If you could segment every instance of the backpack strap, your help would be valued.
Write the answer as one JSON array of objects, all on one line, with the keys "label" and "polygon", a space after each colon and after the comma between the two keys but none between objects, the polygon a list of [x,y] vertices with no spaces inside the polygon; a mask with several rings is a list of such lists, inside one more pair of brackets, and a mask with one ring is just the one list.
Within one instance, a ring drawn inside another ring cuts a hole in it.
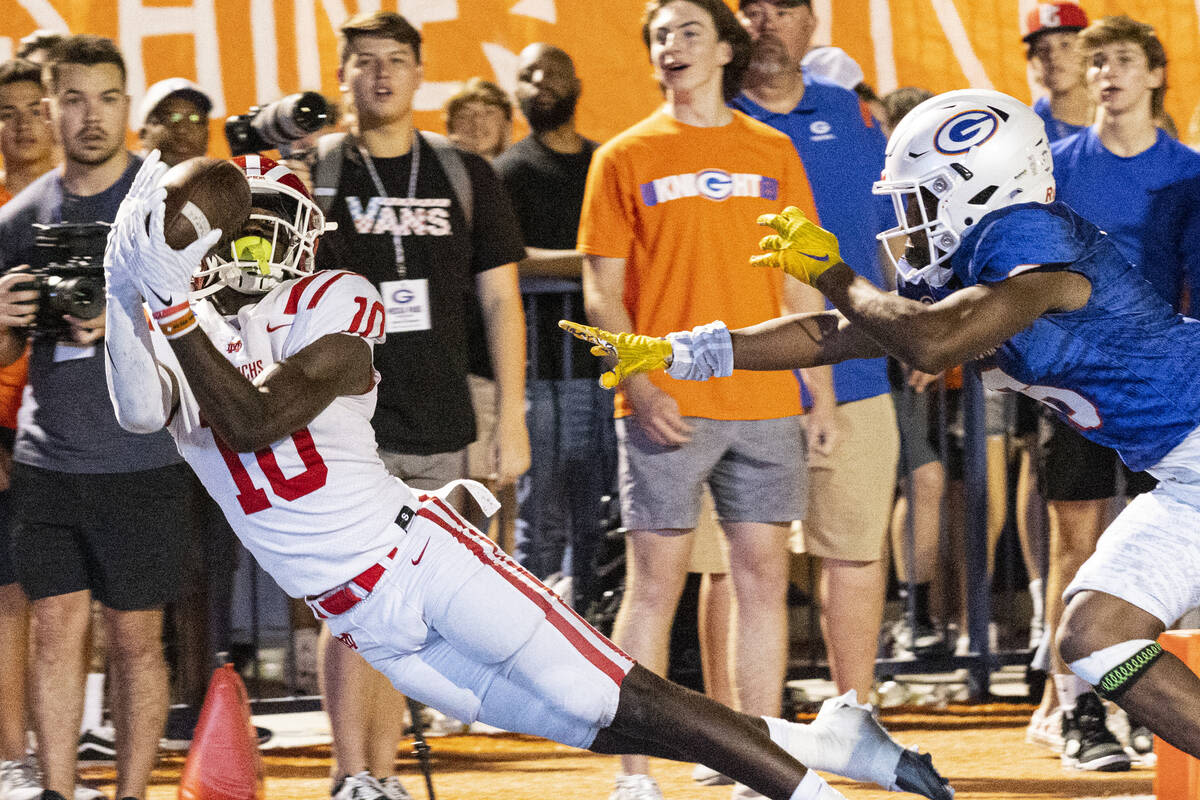
[{"label": "backpack strap", "polygon": [[468,228],[473,226],[473,194],[471,181],[463,159],[451,141],[443,135],[424,131],[416,133],[432,149],[449,181],[464,215]]},{"label": "backpack strap", "polygon": [[343,161],[348,145],[348,133],[332,133],[321,137],[318,141],[316,149],[316,160],[311,166],[314,200],[324,214],[329,214],[339,184]]}]

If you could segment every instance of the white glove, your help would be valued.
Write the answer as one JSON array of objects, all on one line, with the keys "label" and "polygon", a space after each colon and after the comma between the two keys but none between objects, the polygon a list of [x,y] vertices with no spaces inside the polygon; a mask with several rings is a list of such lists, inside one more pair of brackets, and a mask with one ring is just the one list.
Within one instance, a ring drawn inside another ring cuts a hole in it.
[{"label": "white glove", "polygon": [[[222,233],[220,229],[213,229],[182,250],[174,250],[164,239],[165,189],[156,187],[148,190],[146,196],[136,201],[138,205],[130,215],[122,220],[111,241],[113,262],[120,261],[131,277],[150,307],[153,317],[168,339],[176,338],[190,331],[196,323],[188,299],[193,277],[206,253],[217,243]],[[142,221],[149,211],[149,228]]]},{"label": "white glove", "polygon": [[160,161],[160,152],[156,148],[144,160],[118,210],[109,231],[104,260],[104,266],[106,282],[112,291],[119,296],[123,294],[125,289],[137,291],[132,282],[132,278],[125,264],[125,258],[117,259],[113,257],[115,253],[114,241],[122,227],[122,223],[130,224],[126,221],[136,218],[144,223],[145,213],[140,213],[142,202],[159,184],[168,167]]}]

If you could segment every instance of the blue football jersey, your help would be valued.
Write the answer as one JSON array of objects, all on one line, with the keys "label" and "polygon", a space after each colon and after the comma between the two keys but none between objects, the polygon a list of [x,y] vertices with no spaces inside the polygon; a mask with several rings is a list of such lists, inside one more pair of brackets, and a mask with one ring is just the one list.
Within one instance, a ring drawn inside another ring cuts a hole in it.
[{"label": "blue football jersey", "polygon": [[1060,202],[1047,205],[1032,203],[1012,206],[989,213],[964,239],[951,260],[955,278],[945,289],[932,289],[924,284],[901,284],[901,294],[914,299],[937,300],[959,287],[1000,282],[1025,265],[1042,265],[1040,269],[1074,271],[1090,279],[1090,300],[1077,311],[1045,314],[981,360],[981,372],[988,388],[1021,392],[1045,404],[1092,441],[1116,450],[1131,470],[1143,470],[1158,462],[1200,424],[1200,323],[1174,312],[1137,270],[1126,261],[1104,233]]}]

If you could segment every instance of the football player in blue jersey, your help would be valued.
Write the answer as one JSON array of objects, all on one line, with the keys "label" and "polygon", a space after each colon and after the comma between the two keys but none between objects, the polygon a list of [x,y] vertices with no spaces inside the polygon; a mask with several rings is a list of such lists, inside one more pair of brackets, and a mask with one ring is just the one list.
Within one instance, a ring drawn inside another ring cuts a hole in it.
[{"label": "football player in blue jersey", "polygon": [[775,231],[762,240],[763,253],[752,262],[780,269],[819,288],[837,308],[830,312],[791,316],[731,332],[719,321],[660,339],[612,333],[567,322],[564,327],[596,344],[593,352],[615,358],[615,377],[664,368],[675,378],[696,380],[728,375],[735,369],[793,369],[886,353],[931,374],[977,357],[986,386],[1025,393],[1047,405],[1092,440],[1116,449],[1132,470],[1147,469],[1160,480],[1158,488],[1133,500],[1116,519],[1063,595],[1069,604],[1057,636],[1061,654],[1071,669],[1174,746],[1200,757],[1200,678],[1154,641],[1163,630],[1200,601],[1200,423],[1200,323],[1176,313],[1123,257],[1104,233],[1055,198],[1052,161],[1042,121],[1026,104],[991,90],[960,90],[936,96],[914,108],[889,139],[884,174],[873,190],[892,196],[899,224],[880,238],[907,237],[905,252],[897,261],[899,293],[885,293],[841,261],[836,238],[792,208],[758,220]]}]

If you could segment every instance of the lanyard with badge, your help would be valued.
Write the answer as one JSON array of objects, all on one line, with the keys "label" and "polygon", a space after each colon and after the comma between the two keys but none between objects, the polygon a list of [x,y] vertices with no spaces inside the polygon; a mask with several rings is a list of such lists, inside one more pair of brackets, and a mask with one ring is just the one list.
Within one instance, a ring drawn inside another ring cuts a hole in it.
[{"label": "lanyard with badge", "polygon": [[[407,277],[406,259],[402,235],[393,236],[397,280],[383,281],[379,287],[385,307],[386,333],[394,333],[429,330],[431,326],[428,280],[424,278],[412,279]],[[413,130],[410,170],[407,196],[409,201],[415,199],[420,162],[420,136]],[[389,196],[370,155],[360,143],[358,149],[378,196],[385,199]]]}]

